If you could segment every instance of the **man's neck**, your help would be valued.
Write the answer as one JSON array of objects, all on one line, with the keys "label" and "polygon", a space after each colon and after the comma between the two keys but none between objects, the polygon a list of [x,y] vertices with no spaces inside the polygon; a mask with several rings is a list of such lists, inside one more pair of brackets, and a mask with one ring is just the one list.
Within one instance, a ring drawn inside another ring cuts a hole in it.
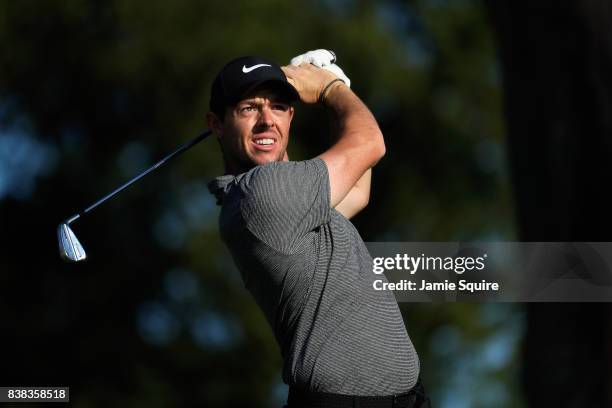
[{"label": "man's neck", "polygon": [[[223,174],[236,176],[243,173],[244,173],[257,166],[258,165],[253,163],[245,164],[239,164],[233,161],[228,160],[224,160],[225,164],[225,173]],[[283,159],[278,161],[289,161],[288,154],[285,152]]]}]

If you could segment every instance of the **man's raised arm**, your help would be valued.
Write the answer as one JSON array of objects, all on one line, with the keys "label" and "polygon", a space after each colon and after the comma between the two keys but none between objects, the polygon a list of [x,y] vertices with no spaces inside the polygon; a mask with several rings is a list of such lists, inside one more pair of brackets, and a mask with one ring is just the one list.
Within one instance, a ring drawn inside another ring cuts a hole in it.
[{"label": "man's raised arm", "polygon": [[[362,101],[346,86],[340,81],[334,82],[326,89],[327,85],[337,77],[332,72],[317,68],[309,64],[303,64],[297,67],[291,66],[283,67],[289,81],[298,91],[302,100],[306,103],[317,103],[324,89],[323,101],[336,117],[338,128],[338,138],[332,147],[319,156],[326,163],[329,173],[331,193],[331,206],[335,207],[339,205],[357,184],[358,180],[382,158],[385,153],[384,139],[376,121],[372,114]],[[367,192],[369,197],[369,183]]]}]

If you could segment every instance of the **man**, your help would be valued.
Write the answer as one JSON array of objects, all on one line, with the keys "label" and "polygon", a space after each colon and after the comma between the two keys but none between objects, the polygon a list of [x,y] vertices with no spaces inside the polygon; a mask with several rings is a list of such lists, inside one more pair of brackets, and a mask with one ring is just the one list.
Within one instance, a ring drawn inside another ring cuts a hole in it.
[{"label": "man", "polygon": [[[288,407],[333,406],[420,406],[424,396],[422,386],[418,385],[419,361],[392,293],[372,290],[372,259],[354,226],[347,220],[366,206],[369,199],[371,169],[385,154],[383,136],[372,114],[356,95],[332,72],[307,63],[281,68],[272,62],[258,57],[242,57],[229,62],[219,73],[212,86],[208,125],[220,141],[226,172],[208,185],[222,206],[219,224],[222,238],[230,251],[247,287],[264,313],[275,334],[284,360],[283,379],[290,387]],[[331,111],[337,131],[336,140],[332,147],[316,158],[304,161],[290,161],[286,152],[294,109],[292,103],[298,99],[307,104],[322,103]]]}]

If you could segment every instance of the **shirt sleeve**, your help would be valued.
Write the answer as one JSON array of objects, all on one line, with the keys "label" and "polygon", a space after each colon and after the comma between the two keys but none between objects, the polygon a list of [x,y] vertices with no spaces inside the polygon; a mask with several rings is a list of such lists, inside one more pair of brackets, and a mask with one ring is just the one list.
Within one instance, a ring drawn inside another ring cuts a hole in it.
[{"label": "shirt sleeve", "polygon": [[308,233],[330,221],[330,191],[328,171],[325,163],[320,157],[311,160],[301,161],[276,162],[256,167],[241,185],[243,196],[241,203],[241,211],[248,230],[265,243],[282,252],[290,252],[297,242]]}]

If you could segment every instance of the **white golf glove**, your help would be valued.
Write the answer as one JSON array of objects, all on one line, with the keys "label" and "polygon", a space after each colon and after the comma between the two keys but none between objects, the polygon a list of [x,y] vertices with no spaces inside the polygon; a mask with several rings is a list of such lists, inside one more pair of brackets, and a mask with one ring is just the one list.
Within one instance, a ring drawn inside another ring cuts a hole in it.
[{"label": "white golf glove", "polygon": [[328,70],[334,74],[339,78],[350,88],[351,82],[350,80],[339,66],[335,64],[336,56],[334,52],[330,50],[318,49],[319,50],[309,51],[291,59],[290,64],[296,66],[300,65],[302,63],[309,63],[317,67]]},{"label": "white golf glove", "polygon": [[335,63],[336,57],[333,51],[329,50],[321,49],[317,49],[319,50],[310,51],[295,57],[291,59],[290,64],[296,66],[300,65],[302,63],[309,63],[321,68],[328,65]]}]

